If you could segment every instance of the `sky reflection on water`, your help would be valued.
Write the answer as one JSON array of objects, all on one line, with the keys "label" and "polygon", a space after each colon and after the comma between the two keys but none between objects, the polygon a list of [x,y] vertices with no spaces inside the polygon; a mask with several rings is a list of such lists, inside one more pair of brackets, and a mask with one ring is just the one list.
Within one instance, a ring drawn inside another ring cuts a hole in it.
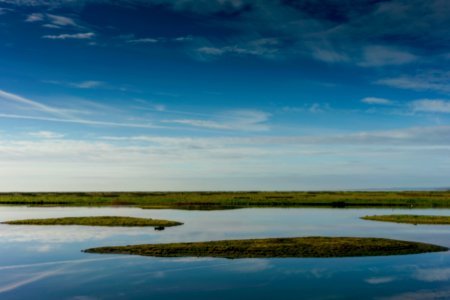
[{"label": "sky reflection on water", "polygon": [[427,254],[384,257],[314,259],[264,259],[158,258],[116,255],[82,254],[81,249],[98,246],[185,241],[199,241],[241,238],[288,236],[369,236],[428,242],[450,247],[449,226],[397,224],[360,220],[361,216],[374,214],[403,213],[450,215],[450,210],[336,209],[246,209],[226,211],[143,210],[131,208],[48,208],[0,207],[0,221],[29,218],[100,215],[117,215],[169,219],[184,222],[183,226],[168,228],[160,233],[150,228],[125,228],[62,226],[22,226],[0,225],[0,299],[68,299],[77,300],[100,299],[145,299],[156,297],[163,299],[178,299],[182,295],[184,299],[223,299],[228,298],[268,299],[280,296],[289,299],[450,299],[450,256],[448,252]]}]

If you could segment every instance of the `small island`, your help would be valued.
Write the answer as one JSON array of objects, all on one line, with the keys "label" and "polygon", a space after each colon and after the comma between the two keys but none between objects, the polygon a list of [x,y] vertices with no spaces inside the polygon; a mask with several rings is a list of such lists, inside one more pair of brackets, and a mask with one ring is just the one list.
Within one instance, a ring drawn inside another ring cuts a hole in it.
[{"label": "small island", "polygon": [[447,251],[448,248],[436,245],[414,242],[377,238],[339,237],[299,237],[297,238],[269,238],[263,239],[229,240],[202,242],[186,243],[150,244],[91,248],[83,251],[89,253],[114,254],[123,254],[160,257],[202,257],[241,258],[312,257],[346,257],[399,255],[432,252]]},{"label": "small island", "polygon": [[182,225],[183,223],[174,221],[145,218],[126,217],[114,216],[91,216],[89,217],[72,217],[58,218],[36,219],[32,219],[18,220],[2,222],[3,224],[18,225],[78,225],[89,226],[134,227],[140,227],[145,226],[161,228]]},{"label": "small island", "polygon": [[415,224],[442,225],[450,225],[450,216],[442,216],[420,215],[376,215],[372,216],[365,216],[360,219],[368,220],[388,222],[403,223],[412,224],[417,225]]}]

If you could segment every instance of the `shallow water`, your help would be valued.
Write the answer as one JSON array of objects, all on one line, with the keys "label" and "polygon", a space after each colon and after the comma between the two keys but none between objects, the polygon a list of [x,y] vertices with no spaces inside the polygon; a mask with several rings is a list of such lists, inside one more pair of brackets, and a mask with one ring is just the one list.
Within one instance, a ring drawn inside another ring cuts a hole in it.
[{"label": "shallow water", "polygon": [[81,253],[82,249],[99,246],[150,243],[178,242],[267,237],[328,236],[360,236],[381,237],[432,243],[450,247],[450,227],[439,225],[421,225],[399,224],[359,220],[362,215],[404,213],[439,215],[450,215],[450,210],[418,209],[316,209],[312,208],[274,209],[248,209],[217,211],[143,210],[135,208],[54,208],[0,207],[0,221],[19,219],[76,216],[116,215],[167,219],[185,222],[183,226],[173,227],[160,232],[147,228],[122,228],[67,226],[22,226],[0,225],[0,299],[70,299],[74,300],[113,299],[272,299],[282,297],[286,299],[450,299],[450,252],[382,257],[349,258],[239,259],[234,260],[205,258],[158,258],[118,255],[104,255]]}]

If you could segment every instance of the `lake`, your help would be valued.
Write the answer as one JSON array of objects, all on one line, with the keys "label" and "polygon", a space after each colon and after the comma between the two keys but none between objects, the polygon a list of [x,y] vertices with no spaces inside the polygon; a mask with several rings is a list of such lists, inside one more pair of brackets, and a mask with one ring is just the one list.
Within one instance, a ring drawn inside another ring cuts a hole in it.
[{"label": "lake", "polygon": [[113,215],[166,219],[184,222],[184,225],[156,231],[152,228],[125,228],[70,226],[24,226],[0,225],[0,299],[60,299],[83,300],[106,299],[293,299],[450,299],[450,252],[383,257],[337,258],[222,259],[204,258],[159,258],[119,255],[86,254],[80,251],[91,247],[151,243],[181,242],[270,237],[337,236],[379,237],[424,242],[450,247],[450,227],[442,225],[421,225],[399,224],[360,220],[365,215],[398,213],[440,215],[450,215],[450,209],[390,209],[266,208],[213,211],[145,210],[135,208],[94,208],[1,206],[0,211],[0,221],[34,218]]}]

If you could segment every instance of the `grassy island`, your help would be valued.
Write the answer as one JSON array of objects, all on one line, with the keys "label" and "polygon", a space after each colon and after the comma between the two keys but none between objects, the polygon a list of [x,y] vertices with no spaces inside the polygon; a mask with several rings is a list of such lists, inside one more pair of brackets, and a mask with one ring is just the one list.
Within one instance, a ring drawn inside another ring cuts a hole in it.
[{"label": "grassy island", "polygon": [[0,205],[66,206],[137,206],[142,208],[183,209],[209,210],[257,207],[332,207],[336,208],[353,207],[389,207],[424,208],[450,208],[450,191],[423,191],[383,192],[351,192],[346,192],[98,192],[56,193],[0,193]]},{"label": "grassy island", "polygon": [[366,216],[361,219],[368,220],[388,222],[402,223],[415,224],[426,224],[433,225],[431,224],[440,225],[450,225],[450,216],[440,216],[418,215],[376,215],[372,216]]},{"label": "grassy island", "polygon": [[431,252],[448,251],[446,247],[422,243],[376,238],[332,237],[301,237],[299,238],[279,238],[236,240],[230,240],[203,242],[160,244],[151,244],[93,248],[83,251],[90,253],[117,254],[124,254],[159,257],[212,257],[235,258],[264,258],[287,257],[343,257],[366,256],[378,256],[412,254]]},{"label": "grassy island", "polygon": [[94,216],[92,217],[72,217],[58,218],[36,219],[17,220],[11,221],[2,222],[3,224],[18,225],[74,225],[97,226],[138,227],[142,226],[159,227],[167,227],[180,225],[184,224],[179,222],[173,221],[152,219],[142,218],[126,217],[106,216]]}]

